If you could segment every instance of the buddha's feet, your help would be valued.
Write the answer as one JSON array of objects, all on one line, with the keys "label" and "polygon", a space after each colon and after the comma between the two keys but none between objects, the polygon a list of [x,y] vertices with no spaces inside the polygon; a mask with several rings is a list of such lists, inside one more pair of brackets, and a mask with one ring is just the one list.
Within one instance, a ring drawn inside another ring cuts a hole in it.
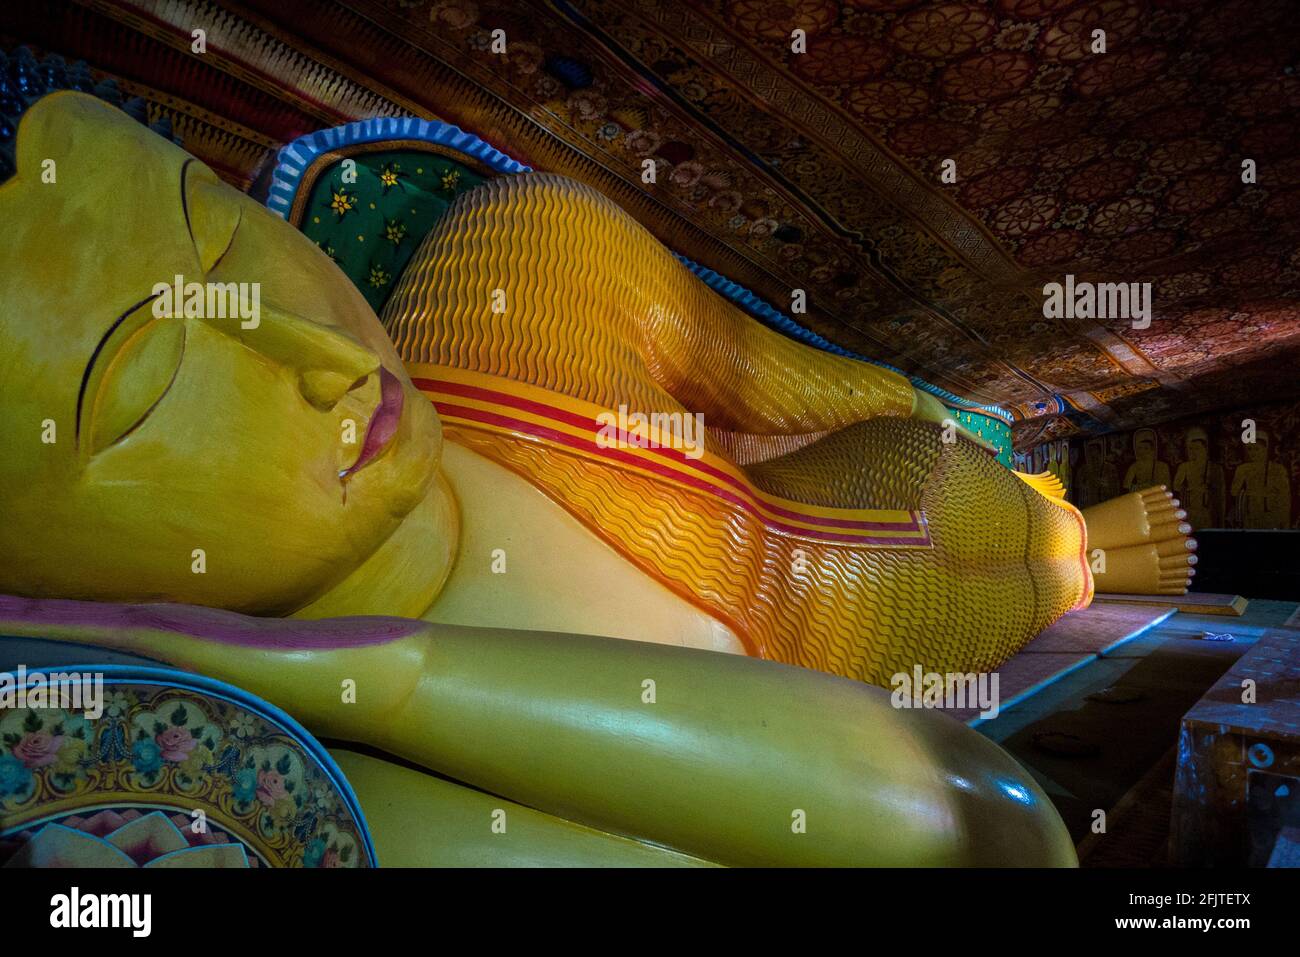
[{"label": "buddha's feet", "polygon": [[1197,542],[1191,537],[1192,527],[1186,520],[1187,514],[1166,487],[1161,485],[1115,498],[1083,511],[1088,537],[1088,550],[1097,593],[1176,595],[1186,594],[1195,572]]}]

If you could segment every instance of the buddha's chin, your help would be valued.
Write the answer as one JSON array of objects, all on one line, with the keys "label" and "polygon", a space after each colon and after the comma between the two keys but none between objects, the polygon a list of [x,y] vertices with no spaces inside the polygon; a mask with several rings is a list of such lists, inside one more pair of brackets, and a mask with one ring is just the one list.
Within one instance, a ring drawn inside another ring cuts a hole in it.
[{"label": "buddha's chin", "polygon": [[403,513],[395,530],[363,563],[327,592],[290,616],[309,619],[356,615],[391,615],[418,618],[432,605],[447,579],[459,543],[460,519],[456,502],[449,485],[439,469],[433,468],[422,487],[420,499]]},{"label": "buddha's chin", "polygon": [[427,499],[437,476],[437,463],[426,460],[424,466],[416,476],[403,475],[400,481],[385,483],[370,488],[360,487],[349,492],[349,497],[357,493],[369,496],[381,497],[384,510],[390,519],[402,522],[423,502]]}]

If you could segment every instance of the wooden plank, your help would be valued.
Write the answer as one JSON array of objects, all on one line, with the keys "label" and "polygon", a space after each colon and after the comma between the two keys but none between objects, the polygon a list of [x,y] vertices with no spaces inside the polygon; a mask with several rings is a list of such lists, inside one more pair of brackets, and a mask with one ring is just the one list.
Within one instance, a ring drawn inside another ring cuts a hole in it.
[{"label": "wooden plank", "polygon": [[1180,596],[1113,594],[1097,594],[1094,602],[1141,604],[1167,606],[1186,613],[1208,615],[1241,616],[1248,606],[1248,599],[1238,595],[1192,593]]}]

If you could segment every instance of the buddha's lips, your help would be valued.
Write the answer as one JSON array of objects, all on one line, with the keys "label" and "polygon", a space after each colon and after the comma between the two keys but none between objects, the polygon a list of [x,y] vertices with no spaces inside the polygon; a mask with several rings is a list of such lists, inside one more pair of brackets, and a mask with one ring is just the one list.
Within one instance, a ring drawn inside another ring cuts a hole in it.
[{"label": "buddha's lips", "polygon": [[379,370],[381,397],[378,405],[369,422],[361,451],[355,463],[341,473],[340,478],[346,480],[375,458],[386,448],[398,429],[404,405],[404,393],[400,381],[382,365]]}]

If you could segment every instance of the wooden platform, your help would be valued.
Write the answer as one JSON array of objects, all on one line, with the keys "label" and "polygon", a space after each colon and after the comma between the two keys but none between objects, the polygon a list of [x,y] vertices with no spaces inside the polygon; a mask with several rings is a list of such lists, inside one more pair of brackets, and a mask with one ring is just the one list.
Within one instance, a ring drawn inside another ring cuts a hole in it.
[{"label": "wooden platform", "polygon": [[[998,668],[1000,710],[1004,711],[1066,675],[1110,652],[1175,614],[1174,607],[1116,603],[1095,603],[1087,609],[1068,613],[1033,639],[1018,653]],[[980,716],[978,707],[946,712],[971,725],[976,725],[987,719]]]},{"label": "wooden platform", "polygon": [[1217,594],[1192,592],[1182,596],[1136,595],[1122,594],[1096,594],[1095,602],[1158,605],[1193,614],[1235,616],[1242,616],[1248,605],[1248,599],[1238,595]]}]

